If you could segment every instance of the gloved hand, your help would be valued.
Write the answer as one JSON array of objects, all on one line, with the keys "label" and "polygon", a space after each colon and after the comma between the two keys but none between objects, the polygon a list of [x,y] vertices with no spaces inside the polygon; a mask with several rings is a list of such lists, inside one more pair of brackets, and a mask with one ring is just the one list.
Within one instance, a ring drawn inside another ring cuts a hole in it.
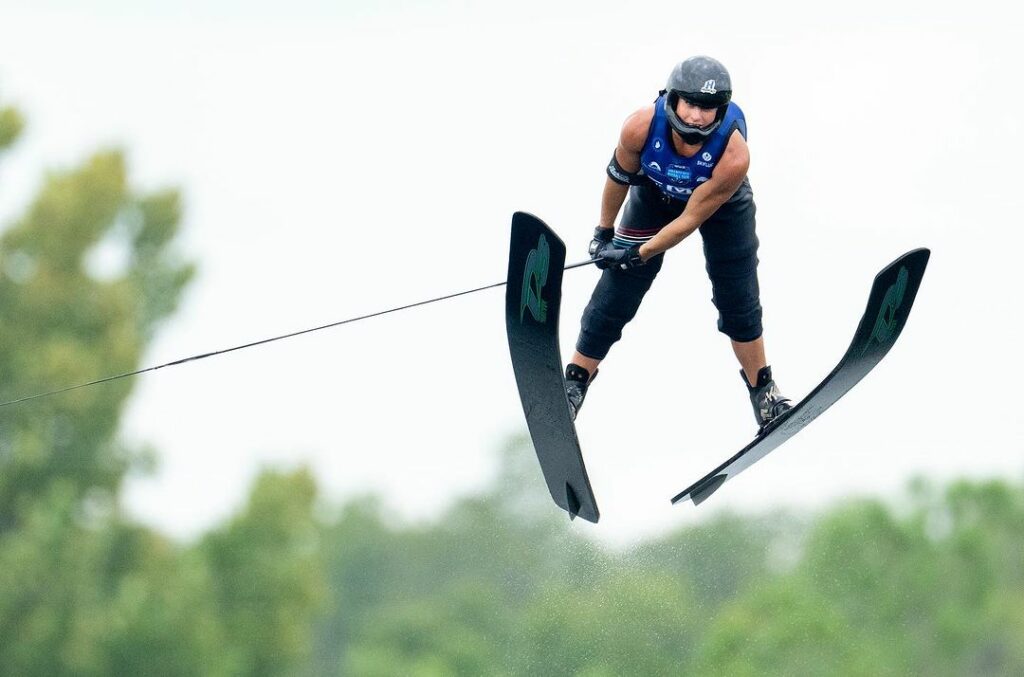
[{"label": "gloved hand", "polygon": [[602,250],[609,246],[614,236],[614,228],[603,228],[599,226],[595,228],[593,239],[592,238],[588,250],[592,259],[597,259]]},{"label": "gloved hand", "polygon": [[611,268],[628,269],[643,265],[645,263],[639,253],[639,246],[635,245],[628,248],[622,248],[611,246],[606,247],[600,250],[596,263],[597,267],[603,269]]}]

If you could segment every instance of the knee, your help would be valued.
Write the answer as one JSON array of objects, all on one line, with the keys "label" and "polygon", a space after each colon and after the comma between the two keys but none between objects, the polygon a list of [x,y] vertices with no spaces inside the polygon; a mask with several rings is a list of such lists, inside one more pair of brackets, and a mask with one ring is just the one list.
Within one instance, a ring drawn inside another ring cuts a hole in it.
[{"label": "knee", "polygon": [[741,343],[753,341],[761,337],[763,332],[761,307],[758,303],[754,308],[744,311],[720,311],[719,315],[718,326],[719,331],[725,334],[734,341]]}]

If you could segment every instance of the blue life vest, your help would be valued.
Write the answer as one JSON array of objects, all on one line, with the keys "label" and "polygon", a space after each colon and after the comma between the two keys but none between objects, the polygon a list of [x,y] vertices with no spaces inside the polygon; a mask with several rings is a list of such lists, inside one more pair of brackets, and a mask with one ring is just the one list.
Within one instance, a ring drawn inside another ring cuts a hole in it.
[{"label": "blue life vest", "polygon": [[672,139],[672,129],[668,122],[664,107],[665,94],[655,101],[655,111],[645,144],[641,152],[641,163],[640,172],[665,195],[676,200],[685,201],[700,184],[710,179],[714,168],[723,154],[732,132],[738,129],[745,139],[747,133],[745,119],[741,109],[734,103],[729,104],[721,124],[705,141],[699,151],[692,157],[684,157],[675,151]]}]

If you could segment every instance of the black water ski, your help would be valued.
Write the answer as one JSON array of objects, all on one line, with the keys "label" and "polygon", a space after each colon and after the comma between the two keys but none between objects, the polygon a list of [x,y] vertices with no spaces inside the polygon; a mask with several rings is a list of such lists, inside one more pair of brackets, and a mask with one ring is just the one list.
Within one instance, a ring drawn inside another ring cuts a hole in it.
[{"label": "black water ski", "polygon": [[850,346],[836,367],[811,393],[797,404],[786,416],[727,461],[672,499],[673,504],[689,499],[699,505],[720,488],[723,483],[765,456],[799,431],[837,401],[878,364],[896,342],[909,316],[930,255],[928,249],[916,249],[904,255],[882,270],[875,278],[866,309]]},{"label": "black water ski", "polygon": [[599,513],[581,453],[565,392],[558,339],[558,323],[561,295],[561,283],[566,251],[564,244],[546,224],[530,214],[516,211],[512,219],[510,254],[506,292],[506,326],[512,363],[533,444],[552,498],[573,518],[577,515],[596,524]]}]

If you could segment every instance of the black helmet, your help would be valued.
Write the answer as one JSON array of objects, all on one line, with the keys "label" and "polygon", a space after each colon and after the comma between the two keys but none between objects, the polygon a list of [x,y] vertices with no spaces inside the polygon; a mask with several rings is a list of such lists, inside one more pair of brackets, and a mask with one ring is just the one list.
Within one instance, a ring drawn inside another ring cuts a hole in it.
[{"label": "black helmet", "polygon": [[[700,143],[718,128],[725,114],[732,95],[731,81],[728,71],[718,60],[705,56],[694,56],[680,63],[673,69],[666,86],[665,109],[670,124],[687,143]],[[685,124],[676,113],[676,106],[680,98],[692,104],[705,108],[717,108],[715,121],[706,128],[693,127]]]}]

